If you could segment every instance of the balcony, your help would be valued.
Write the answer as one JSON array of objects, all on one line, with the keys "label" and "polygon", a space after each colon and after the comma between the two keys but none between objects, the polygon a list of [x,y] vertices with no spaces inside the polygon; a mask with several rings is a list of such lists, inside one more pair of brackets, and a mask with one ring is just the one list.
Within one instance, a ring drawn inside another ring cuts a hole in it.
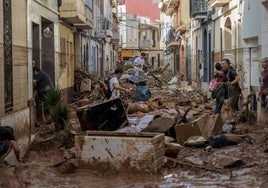
[{"label": "balcony", "polygon": [[93,14],[91,9],[87,6],[83,0],[64,0],[61,5],[59,10],[60,12],[60,18],[64,20],[66,23],[71,24],[78,28],[79,29],[89,29],[93,27],[93,22],[92,24],[93,18]]},{"label": "balcony", "polygon": [[171,27],[170,28],[167,33],[166,38],[166,42],[165,40],[166,45],[167,45],[173,41],[175,41],[175,28]]},{"label": "balcony", "polygon": [[191,0],[190,3],[190,16],[195,19],[198,20],[202,20],[206,18],[207,18],[208,12],[207,8],[207,4],[206,4],[205,0]]},{"label": "balcony", "polygon": [[111,16],[107,15],[103,16],[100,16],[96,18],[97,24],[96,22],[97,26],[97,29],[96,27],[97,33],[97,37],[100,38],[107,38],[107,37],[111,38],[113,37],[112,26],[112,21]]},{"label": "balcony", "polygon": [[230,2],[232,1],[230,0],[206,0],[207,3],[212,7],[221,7],[225,5]]},{"label": "balcony", "polygon": [[161,11],[165,13],[165,14],[170,16],[173,12],[175,9],[176,8],[179,6],[179,1],[181,0],[162,0],[162,6]]},{"label": "balcony", "polygon": [[144,40],[140,40],[139,48],[144,49],[148,49],[152,48],[151,41],[147,39],[142,39]]},{"label": "balcony", "polygon": [[181,43],[181,37],[179,33],[180,33],[180,30],[179,29],[175,30],[175,28],[171,27],[168,32],[166,37],[166,41],[165,43],[168,49],[175,48],[179,48],[179,47]]}]

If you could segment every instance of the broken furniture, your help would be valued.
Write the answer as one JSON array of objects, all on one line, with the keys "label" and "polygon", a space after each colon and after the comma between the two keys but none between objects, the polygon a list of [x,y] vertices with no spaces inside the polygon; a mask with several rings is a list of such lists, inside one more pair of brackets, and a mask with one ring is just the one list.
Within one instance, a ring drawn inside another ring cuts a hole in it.
[{"label": "broken furniture", "polygon": [[123,104],[120,98],[115,98],[117,99],[108,100],[98,104],[94,105],[88,105],[77,108],[76,111],[82,130],[99,130],[112,131],[117,130],[117,129],[128,125],[128,121]]}]

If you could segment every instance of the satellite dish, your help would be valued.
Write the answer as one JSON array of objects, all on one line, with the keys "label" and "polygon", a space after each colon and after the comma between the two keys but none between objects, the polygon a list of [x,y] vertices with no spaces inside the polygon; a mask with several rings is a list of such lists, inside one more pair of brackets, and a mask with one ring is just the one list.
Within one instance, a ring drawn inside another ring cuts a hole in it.
[{"label": "satellite dish", "polygon": [[43,36],[46,38],[50,38],[52,35],[52,29],[50,27],[46,27],[43,31]]}]

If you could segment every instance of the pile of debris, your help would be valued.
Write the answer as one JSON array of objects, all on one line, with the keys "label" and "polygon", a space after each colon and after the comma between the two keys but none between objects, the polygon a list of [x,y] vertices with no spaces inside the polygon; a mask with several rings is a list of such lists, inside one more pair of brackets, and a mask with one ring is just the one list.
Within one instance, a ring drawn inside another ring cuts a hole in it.
[{"label": "pile of debris", "polygon": [[[101,102],[93,104],[89,99],[85,105],[81,105],[76,106],[76,112],[81,125],[81,129],[87,133],[75,141],[80,142],[85,139],[91,141],[90,137],[94,137],[91,143],[83,143],[89,146],[86,148],[100,148],[100,143],[95,143],[96,140],[101,139],[105,135],[106,141],[114,144],[114,147],[132,148],[134,151],[137,135],[143,137],[146,133],[155,134],[148,137],[152,139],[158,134],[166,136],[159,141],[159,147],[157,151],[157,161],[151,161],[158,167],[163,165],[164,161],[160,156],[166,156],[172,163],[187,166],[192,166],[206,169],[205,165],[198,166],[177,160],[178,157],[185,148],[203,148],[206,153],[210,152],[216,148],[221,148],[225,146],[235,145],[246,142],[248,143],[252,139],[245,135],[240,135],[234,134],[236,124],[240,122],[223,118],[219,115],[212,115],[213,111],[214,101],[209,101],[201,90],[188,85],[187,81],[183,80],[183,76],[173,76],[170,71],[165,69],[147,72],[137,76],[132,74],[134,72],[131,68],[126,70],[127,74],[122,77],[121,81],[135,92],[131,98],[125,97],[123,94],[121,98],[107,101],[103,100]],[[96,158],[101,158],[101,156],[96,156],[93,150],[82,150],[81,143],[79,149],[80,156],[86,164]],[[230,164],[216,164],[224,168],[227,166],[236,166],[245,164],[239,159],[230,159]],[[117,167],[125,163],[123,156],[120,165],[112,159],[105,155],[102,162],[110,162],[112,166]],[[101,149],[109,151],[110,155],[115,155],[120,156],[124,153],[130,153],[125,151],[118,151],[114,153],[113,149],[106,145]],[[128,137],[133,145],[125,145],[126,141],[118,143],[112,141],[115,137],[122,141],[122,138]],[[88,77],[93,79],[91,93],[98,88],[98,81],[94,80],[95,77]],[[135,164],[138,162],[128,155],[128,160],[133,159]],[[135,155],[137,160],[142,158]],[[247,112],[245,107],[243,114]],[[160,169],[154,168],[154,172]],[[165,143],[163,150],[162,143]],[[224,158],[229,156],[220,156]],[[215,168],[211,166],[210,170]],[[155,156],[155,153],[150,154]]]}]

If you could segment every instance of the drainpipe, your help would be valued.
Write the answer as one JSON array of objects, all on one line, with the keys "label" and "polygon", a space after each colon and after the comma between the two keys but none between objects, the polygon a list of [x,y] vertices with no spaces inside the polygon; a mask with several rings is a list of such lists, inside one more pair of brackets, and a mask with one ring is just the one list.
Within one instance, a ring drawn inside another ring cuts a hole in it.
[{"label": "drainpipe", "polygon": [[251,47],[249,47],[249,76],[248,74],[249,80],[249,86],[248,91],[250,94],[251,90]]},{"label": "drainpipe", "polygon": [[219,59],[222,59],[223,48],[222,45],[223,45],[222,42],[223,44],[222,33],[222,28],[220,28],[220,56],[221,58]]},{"label": "drainpipe", "polygon": [[237,65],[237,22],[234,22],[235,28],[234,27],[235,31],[235,37],[234,35],[235,38],[234,43],[235,43],[234,47],[235,49],[234,56],[234,60],[235,62],[234,63],[236,68],[238,68]]}]

